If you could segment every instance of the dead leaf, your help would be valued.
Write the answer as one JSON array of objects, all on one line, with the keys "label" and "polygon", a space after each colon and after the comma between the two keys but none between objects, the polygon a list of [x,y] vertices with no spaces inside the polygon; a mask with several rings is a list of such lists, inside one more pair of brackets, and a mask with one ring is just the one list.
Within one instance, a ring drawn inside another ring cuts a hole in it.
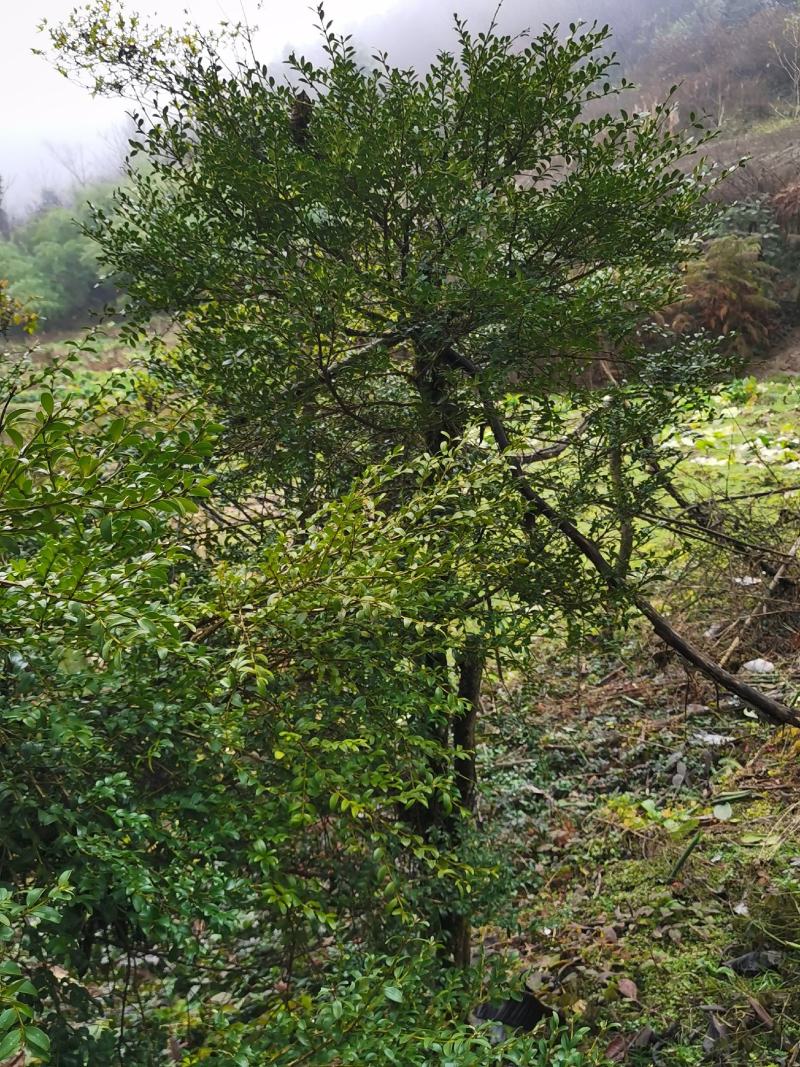
[{"label": "dead leaf", "polygon": [[768,1029],[773,1029],[774,1025],[774,1021],[770,1014],[762,1004],[754,997],[748,996],[747,1000],[758,1018]]},{"label": "dead leaf", "polygon": [[709,1017],[708,1027],[706,1036],[703,1041],[703,1049],[708,1055],[727,1043],[729,1036],[729,1032],[727,1026],[715,1014],[711,1013]]},{"label": "dead leaf", "polygon": [[633,1049],[640,1050],[648,1048],[658,1038],[655,1032],[650,1026],[646,1025],[637,1033],[631,1046]]},{"label": "dead leaf", "polygon": [[783,953],[776,950],[756,950],[735,958],[724,961],[722,965],[745,977],[754,977],[771,970],[779,970],[783,959]]},{"label": "dead leaf", "polygon": [[620,1063],[624,1062],[631,1044],[633,1035],[619,1035],[612,1040],[606,1051],[606,1058],[615,1063]]},{"label": "dead leaf", "polygon": [[633,1001],[638,1001],[639,997],[638,989],[636,983],[632,980],[628,978],[621,978],[618,983],[618,989],[622,996]]},{"label": "dead leaf", "polygon": [[688,769],[686,762],[684,760],[680,760],[676,765],[675,773],[672,778],[672,784],[675,789],[680,788],[685,782],[687,777]]},{"label": "dead leaf", "polygon": [[648,1049],[658,1037],[655,1032],[650,1026],[646,1026],[634,1034],[620,1034],[611,1042],[606,1051],[606,1057],[613,1062],[624,1062],[629,1051]]}]

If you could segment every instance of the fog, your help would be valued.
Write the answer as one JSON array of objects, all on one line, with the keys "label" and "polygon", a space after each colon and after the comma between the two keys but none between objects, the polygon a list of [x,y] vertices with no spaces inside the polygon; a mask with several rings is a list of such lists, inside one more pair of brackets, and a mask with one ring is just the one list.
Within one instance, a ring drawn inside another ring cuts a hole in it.
[{"label": "fog", "polygon": [[[119,160],[125,140],[125,101],[93,98],[87,91],[61,77],[45,59],[31,52],[46,43],[36,27],[44,20],[54,24],[67,17],[74,0],[34,0],[27,4],[0,0],[0,41],[3,47],[0,68],[0,94],[5,102],[0,150],[0,175],[8,187],[7,199],[12,211],[22,212],[36,202],[45,188],[59,190],[77,182],[110,175]],[[386,48],[398,64],[423,64],[440,48],[452,42],[452,13],[455,7],[477,29],[487,27],[497,6],[496,0],[328,0],[325,10],[343,32],[352,32],[363,52]],[[207,28],[223,20],[248,22],[258,26],[258,54],[267,61],[277,61],[292,48],[314,50],[314,11],[302,0],[189,0],[189,18]],[[628,36],[657,5],[656,0],[506,0],[500,13],[500,25],[513,33],[546,21],[602,20],[622,29]],[[167,23],[185,23],[187,0],[133,0],[123,6]]]}]

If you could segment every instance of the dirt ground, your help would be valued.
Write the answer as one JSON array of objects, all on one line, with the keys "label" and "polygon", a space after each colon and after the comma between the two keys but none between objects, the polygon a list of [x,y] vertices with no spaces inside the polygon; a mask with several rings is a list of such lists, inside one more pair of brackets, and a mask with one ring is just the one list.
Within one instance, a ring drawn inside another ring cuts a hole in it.
[{"label": "dirt ground", "polygon": [[755,376],[762,380],[783,376],[795,376],[800,375],[800,327],[796,327],[783,339],[767,357],[754,368]]}]

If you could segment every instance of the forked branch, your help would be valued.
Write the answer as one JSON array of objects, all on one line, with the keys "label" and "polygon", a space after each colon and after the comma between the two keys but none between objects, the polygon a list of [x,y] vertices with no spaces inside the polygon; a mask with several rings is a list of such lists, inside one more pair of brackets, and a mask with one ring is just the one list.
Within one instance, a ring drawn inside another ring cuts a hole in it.
[{"label": "forked branch", "polygon": [[518,459],[514,457],[504,424],[481,380],[480,369],[470,358],[449,346],[441,354],[450,364],[463,370],[476,384],[486,420],[492,431],[498,449],[507,459],[516,487],[528,506],[523,520],[526,530],[531,530],[538,519],[544,518],[568,539],[602,576],[610,588],[621,591],[651,624],[656,634],[670,647],[712,681],[738,697],[768,720],[776,724],[800,727],[800,715],[788,706],[737,678],[676,631],[648,599],[631,587],[604,556],[597,544],[585,535],[568,519],[562,516],[533,489]]}]

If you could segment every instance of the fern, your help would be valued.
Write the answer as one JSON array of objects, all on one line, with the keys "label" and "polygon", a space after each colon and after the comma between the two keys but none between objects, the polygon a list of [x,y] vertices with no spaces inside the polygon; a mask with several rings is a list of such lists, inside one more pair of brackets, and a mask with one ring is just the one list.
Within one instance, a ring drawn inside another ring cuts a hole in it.
[{"label": "fern", "polygon": [[663,319],[676,333],[686,334],[704,331],[721,336],[724,346],[735,351],[743,358],[748,358],[767,347],[779,321],[779,306],[774,297],[776,269],[761,259],[761,238],[730,235],[710,240],[702,257],[685,264],[682,296],[665,310]]}]

